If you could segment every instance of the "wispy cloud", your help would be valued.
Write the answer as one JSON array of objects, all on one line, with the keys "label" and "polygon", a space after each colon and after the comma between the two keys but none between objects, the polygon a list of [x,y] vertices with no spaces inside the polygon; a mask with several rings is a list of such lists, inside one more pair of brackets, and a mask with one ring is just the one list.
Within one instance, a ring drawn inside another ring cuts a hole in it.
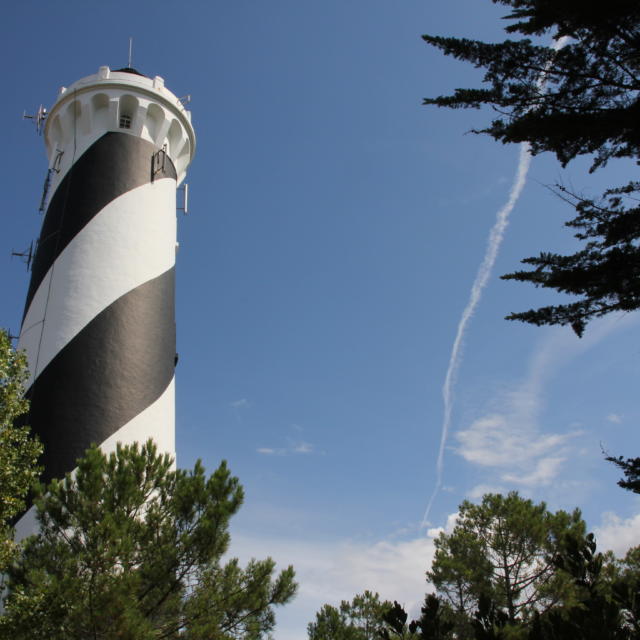
[{"label": "wispy cloud", "polygon": [[559,473],[566,457],[560,456],[555,457],[547,457],[536,460],[532,470],[527,473],[519,472],[515,473],[513,472],[503,474],[502,478],[505,482],[522,485],[528,487],[534,487],[544,485],[548,485]]},{"label": "wispy cloud", "polygon": [[[280,640],[296,640],[305,636],[306,625],[313,620],[317,611],[326,603],[337,605],[342,599],[349,600],[366,589],[379,593],[383,599],[398,600],[413,616],[417,616],[425,594],[433,589],[426,581],[425,572],[431,565],[435,550],[433,536],[394,540],[387,539],[367,542],[348,540],[320,541],[286,538],[266,538],[262,535],[234,533],[230,553],[245,561],[252,557],[272,556],[280,568],[293,564],[300,589],[294,602],[278,612],[277,634]],[[447,519],[453,523],[455,515]],[[434,529],[436,536],[440,529]]]},{"label": "wispy cloud", "polygon": [[488,484],[478,484],[471,489],[467,494],[467,498],[474,500],[479,499],[486,494],[491,493],[504,493],[505,489],[502,485]]},{"label": "wispy cloud", "polygon": [[306,442],[297,442],[285,447],[261,447],[256,449],[257,452],[263,455],[277,455],[281,456],[290,455],[302,455],[315,453],[316,449],[313,444]]},{"label": "wispy cloud", "polygon": [[624,520],[613,512],[608,512],[603,515],[602,524],[594,529],[598,548],[600,551],[611,550],[619,557],[624,555],[628,549],[638,544],[640,535],[640,513]]},{"label": "wispy cloud", "polygon": [[230,403],[230,407],[237,409],[249,406],[249,401],[245,398],[241,398],[239,399],[234,401]]},{"label": "wispy cloud", "polygon": [[621,424],[623,420],[622,416],[618,414],[614,413],[610,413],[606,418],[607,421],[614,424]]},{"label": "wispy cloud", "polygon": [[457,522],[459,515],[458,511],[457,513],[450,514],[447,518],[445,525],[442,527],[429,528],[427,531],[427,536],[431,538],[436,538],[440,533],[444,533],[448,534],[452,533],[455,526]]},{"label": "wispy cloud", "polygon": [[265,455],[282,455],[284,450],[265,447],[262,447],[255,450],[259,453]]},{"label": "wispy cloud", "polygon": [[[491,408],[473,420],[469,426],[457,432],[455,451],[467,461],[481,467],[491,474],[488,485],[532,487],[548,484],[558,476],[580,430],[569,426],[555,433],[541,429],[540,422],[547,386],[559,370],[580,355],[594,347],[611,333],[638,321],[629,315],[622,317],[611,317],[592,323],[589,333],[580,340],[561,328],[549,329],[536,346],[523,379],[499,391],[488,401]],[[483,495],[474,490],[475,496]]]},{"label": "wispy cloud", "polygon": [[541,433],[531,416],[519,411],[519,407],[512,407],[509,414],[496,414],[480,418],[472,423],[470,427],[457,433],[456,438],[459,444],[456,450],[465,460],[483,467],[497,469],[500,473],[499,481],[528,486],[547,484],[557,475],[565,459],[566,445],[571,439],[580,434],[580,431],[558,434]]}]

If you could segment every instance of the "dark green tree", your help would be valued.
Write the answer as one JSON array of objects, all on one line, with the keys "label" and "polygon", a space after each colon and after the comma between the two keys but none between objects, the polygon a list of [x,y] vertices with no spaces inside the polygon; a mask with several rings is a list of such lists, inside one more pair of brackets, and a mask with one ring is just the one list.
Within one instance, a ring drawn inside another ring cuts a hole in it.
[{"label": "dark green tree", "polygon": [[473,637],[472,614],[483,594],[491,592],[491,577],[493,568],[485,553],[483,542],[476,533],[457,526],[450,535],[441,534],[435,541],[436,551],[431,569],[427,574],[428,579],[435,585],[441,598],[451,609],[455,625],[456,635],[462,640],[467,640]]},{"label": "dark green tree", "polygon": [[[361,614],[356,614],[357,624],[350,624],[351,603],[343,601],[340,609],[326,605],[316,616],[316,625],[309,625],[313,640],[358,640],[365,638],[384,640],[499,640],[637,640],[640,636],[640,546],[630,549],[622,560],[616,559],[612,552],[597,553],[594,534],[584,534],[584,524],[574,518],[561,517],[551,528],[554,532],[552,550],[547,556],[553,574],[562,576],[563,592],[550,605],[542,599],[535,601],[526,612],[513,616],[500,600],[500,588],[480,592],[473,611],[468,614],[467,624],[461,632],[456,615],[448,603],[434,594],[427,594],[419,619],[410,621],[407,612],[398,602],[387,602],[379,609],[377,596],[365,596],[374,607],[367,606],[365,618],[374,623],[365,625]],[[515,569],[525,548],[516,541],[523,536],[519,529],[503,547],[506,556],[504,564]],[[494,531],[514,524],[518,519],[502,514],[496,516],[502,521]],[[353,601],[362,600],[363,596],[358,596]],[[360,610],[361,603],[353,609]],[[566,526],[573,519],[574,525]],[[552,519],[559,514],[550,514]]]},{"label": "dark green tree", "polygon": [[25,507],[25,498],[32,484],[37,480],[40,469],[37,465],[37,461],[42,451],[42,447],[36,439],[30,436],[28,426],[17,427],[15,421],[28,412],[28,403],[24,397],[24,384],[28,377],[24,354],[14,351],[9,337],[4,330],[0,330],[0,575],[2,575],[9,561],[17,551],[13,538],[11,522]]},{"label": "dark green tree", "polygon": [[640,637],[638,590],[639,575],[634,553],[630,552],[617,569],[612,558],[596,551],[596,542],[592,533],[585,537],[566,536],[555,560],[556,567],[570,575],[574,583],[576,596],[574,602],[569,605],[560,606],[543,613],[537,613],[532,622],[528,640],[633,640]]},{"label": "dark green tree", "polygon": [[[438,594],[453,608],[458,617],[457,635],[461,637],[470,637],[474,612],[480,609],[489,615],[492,605],[504,612],[506,622],[513,626],[529,619],[535,611],[546,610],[561,601],[571,601],[572,586],[566,574],[558,570],[553,562],[560,541],[569,531],[578,538],[585,534],[585,524],[578,509],[570,514],[563,511],[549,512],[544,503],[536,504],[512,492],[505,496],[498,494],[486,494],[479,505],[465,500],[460,506],[456,524],[451,534],[441,533],[435,542],[436,552],[432,566],[426,576],[435,586]],[[480,608],[481,598],[487,605]]]},{"label": "dark green tree", "polygon": [[[474,40],[426,35],[423,40],[447,54],[485,70],[483,88],[457,90],[451,95],[425,99],[424,104],[453,108],[492,107],[498,115],[487,127],[474,132],[487,134],[504,143],[529,143],[531,153],[553,152],[563,166],[581,154],[592,156],[592,172],[614,158],[640,159],[640,136],[637,122],[640,116],[640,4],[635,0],[613,0],[604,4],[579,0],[491,0],[509,7],[507,33],[521,35],[520,39],[491,44]],[[523,261],[534,269],[503,276],[577,296],[575,301],[514,314],[507,317],[539,325],[551,324],[570,325],[580,337],[590,319],[615,311],[631,311],[640,307],[640,209],[637,205],[640,182],[620,186],[615,185],[596,200],[561,190],[561,195],[573,205],[578,215],[567,224],[585,244],[582,250],[567,256],[546,252]],[[567,36],[566,44],[557,50],[541,42],[557,41]]]},{"label": "dark green tree", "polygon": [[[433,594],[426,594],[425,601],[421,609],[421,616],[416,620],[411,622],[409,626],[409,631],[416,634],[416,638],[420,640],[447,640],[454,637],[453,633],[456,627],[456,623],[450,607]],[[456,635],[456,640],[459,640],[462,636]]]},{"label": "dark green tree", "polygon": [[524,640],[526,632],[526,627],[517,620],[510,620],[506,611],[500,607],[486,594],[482,594],[479,599],[478,607],[472,619],[473,636],[474,640]]},{"label": "dark green tree", "polygon": [[386,629],[385,616],[394,606],[390,601],[381,601],[378,593],[373,593],[368,590],[355,596],[351,602],[343,600],[338,607],[326,604],[317,612],[315,621],[308,624],[307,628],[309,640],[379,640],[382,632]]},{"label": "dark green tree", "polygon": [[411,630],[407,624],[408,615],[402,606],[395,600],[393,604],[382,616],[382,619],[385,624],[379,632],[379,638],[382,640],[397,640],[414,639],[415,627],[415,623],[411,623]]},{"label": "dark green tree", "polygon": [[78,464],[76,472],[40,488],[36,502],[41,533],[27,540],[23,552],[10,569],[9,594],[5,602],[5,615],[0,621],[0,637],[9,639],[88,640],[143,640],[176,639],[185,640],[234,639],[255,640],[268,634],[274,626],[273,606],[287,603],[295,593],[294,571],[291,567],[274,576],[273,560],[252,561],[243,569],[236,559],[222,560],[229,547],[228,523],[243,502],[243,490],[224,463],[208,478],[199,461],[192,471],[174,469],[169,455],[159,455],[151,440],[144,445],[119,446],[109,457],[94,446]]},{"label": "dark green tree", "polygon": [[606,459],[616,465],[624,474],[625,478],[618,481],[618,485],[623,488],[631,491],[635,493],[640,493],[640,458],[631,458],[625,459],[622,457],[615,457],[607,456]]}]

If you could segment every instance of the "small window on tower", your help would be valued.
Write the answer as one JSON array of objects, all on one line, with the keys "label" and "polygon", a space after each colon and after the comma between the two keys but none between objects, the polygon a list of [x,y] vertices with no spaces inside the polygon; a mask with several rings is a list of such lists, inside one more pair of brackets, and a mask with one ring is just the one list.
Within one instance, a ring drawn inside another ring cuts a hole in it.
[{"label": "small window on tower", "polygon": [[127,115],[121,115],[119,121],[119,126],[120,128],[129,129],[131,128],[131,117]]}]

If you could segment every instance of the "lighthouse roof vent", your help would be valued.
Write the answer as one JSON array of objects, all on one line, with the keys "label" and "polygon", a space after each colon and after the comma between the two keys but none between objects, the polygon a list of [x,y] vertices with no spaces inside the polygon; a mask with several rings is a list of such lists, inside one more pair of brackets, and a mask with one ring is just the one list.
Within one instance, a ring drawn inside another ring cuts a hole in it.
[{"label": "lighthouse roof vent", "polygon": [[135,69],[136,68],[129,67],[125,67],[123,68],[114,70],[114,72],[117,72],[128,73],[144,77],[149,77]]}]

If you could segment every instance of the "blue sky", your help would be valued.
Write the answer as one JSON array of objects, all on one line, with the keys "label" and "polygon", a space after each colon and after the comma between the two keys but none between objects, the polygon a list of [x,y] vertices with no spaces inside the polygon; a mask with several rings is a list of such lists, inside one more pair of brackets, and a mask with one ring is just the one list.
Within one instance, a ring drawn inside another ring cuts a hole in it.
[{"label": "blue sky", "polygon": [[133,65],[148,75],[161,75],[176,96],[190,95],[198,147],[189,175],[190,214],[179,219],[178,290],[177,463],[189,467],[199,456],[211,470],[225,457],[246,488],[246,503],[233,526],[233,551],[245,558],[269,555],[297,567],[301,591],[295,603],[279,612],[276,639],[304,638],[306,624],[324,602],[336,602],[369,588],[414,608],[429,588],[423,577],[433,550],[432,530],[449,525],[459,502],[488,490],[517,490],[556,509],[580,507],[602,544],[621,551],[639,537],[639,500],[616,487],[617,472],[602,459],[601,447],[615,454],[638,456],[638,316],[615,316],[591,325],[581,342],[567,329],[541,329],[503,321],[504,314],[552,301],[554,296],[497,278],[517,267],[519,259],[546,250],[570,251],[576,244],[562,224],[572,212],[544,186],[561,181],[589,194],[627,179],[633,167],[619,162],[590,177],[586,160],[562,170],[552,156],[534,157],[479,304],[466,327],[455,381],[442,481],[425,526],[420,526],[434,486],[443,419],[442,389],[455,335],[498,211],[507,202],[518,167],[519,150],[466,132],[487,122],[490,112],[438,110],[421,106],[421,99],[479,83],[479,72],[432,52],[419,38],[424,33],[502,40],[500,8],[475,0],[373,0],[189,2],[27,2],[5,8],[1,27],[5,93],[1,106],[5,130],[0,324],[17,333],[29,275],[12,253],[37,237],[41,219],[37,211],[46,167],[43,144],[21,113],[53,103],[58,87],[95,72],[100,65],[126,66],[129,35],[134,37]]}]

